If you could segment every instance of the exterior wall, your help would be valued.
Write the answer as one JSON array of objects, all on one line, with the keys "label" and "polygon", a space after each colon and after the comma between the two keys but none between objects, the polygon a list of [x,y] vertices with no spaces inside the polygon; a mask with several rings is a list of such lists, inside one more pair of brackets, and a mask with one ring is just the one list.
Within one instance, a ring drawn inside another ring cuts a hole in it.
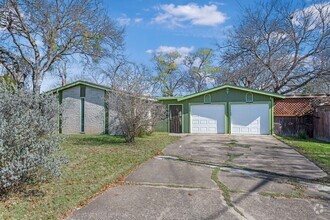
[{"label": "exterior wall", "polygon": [[[104,102],[104,90],[94,88],[86,86],[85,98],[84,121],[84,133],[89,134],[100,134],[104,132],[105,113]],[[78,85],[73,87],[66,89],[62,91],[62,134],[77,134],[81,133],[81,107],[80,86]]]},{"label": "exterior wall", "polygon": [[79,134],[80,132],[80,86],[76,86],[71,88],[70,88],[63,91],[62,94],[62,133],[65,134]]},{"label": "exterior wall", "polygon": [[117,114],[115,110],[115,95],[111,93],[109,94],[108,111],[109,109],[108,127],[108,134],[113,135],[121,135],[122,133],[119,124],[119,120]]},{"label": "exterior wall", "polygon": [[85,132],[87,134],[99,134],[104,133],[105,121],[104,94],[104,90],[94,88],[86,86],[85,105],[85,118],[84,116]]},{"label": "exterior wall", "polygon": [[[230,121],[230,104],[239,103],[246,103],[246,96],[249,92],[239,90],[231,88],[229,89],[224,89],[216,91],[207,94],[211,94],[211,104],[218,104],[216,103],[224,104],[226,108],[226,133],[230,133],[229,129]],[[183,133],[190,133],[190,105],[195,104],[204,104],[204,94],[199,96],[195,97],[179,102],[175,100],[165,100],[161,102],[167,107],[172,104],[183,104]],[[253,93],[253,103],[265,103],[269,104],[270,119],[269,123],[270,129],[270,134],[273,133],[273,100],[270,96]],[[167,132],[168,130],[168,119],[167,121]]]}]

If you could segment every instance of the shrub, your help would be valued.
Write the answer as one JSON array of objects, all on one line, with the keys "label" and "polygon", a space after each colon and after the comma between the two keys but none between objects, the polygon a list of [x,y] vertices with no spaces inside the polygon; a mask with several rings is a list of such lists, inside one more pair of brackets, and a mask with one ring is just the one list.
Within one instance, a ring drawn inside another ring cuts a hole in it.
[{"label": "shrub", "polygon": [[109,101],[107,102],[113,104],[108,106],[114,113],[118,119],[118,123],[121,133],[125,138],[126,142],[134,142],[136,137],[140,137],[144,135],[149,135],[154,131],[155,127],[165,116],[165,107],[150,96],[154,93],[152,80],[149,77],[149,71],[143,66],[139,66],[128,62],[127,64],[122,66],[119,73],[113,79],[113,85],[112,83],[113,90],[109,96]]},{"label": "shrub", "polygon": [[137,95],[126,93],[118,93],[111,96],[114,103],[115,109],[119,122],[119,126],[124,137],[127,142],[134,142],[136,137],[140,137],[146,135],[150,135],[154,131],[155,125],[162,118],[165,113],[165,110],[163,105],[147,97],[143,97],[141,92]]},{"label": "shrub", "polygon": [[308,139],[309,138],[307,134],[305,133],[300,133],[298,136],[299,139]]},{"label": "shrub", "polygon": [[37,95],[25,90],[17,90],[12,87],[0,83],[0,194],[2,194],[19,189],[29,183],[35,183],[39,181],[44,181],[60,174],[59,170],[64,158],[60,150],[59,144],[60,138],[57,131],[58,127],[57,113],[58,109],[57,101],[55,96],[43,94]]}]

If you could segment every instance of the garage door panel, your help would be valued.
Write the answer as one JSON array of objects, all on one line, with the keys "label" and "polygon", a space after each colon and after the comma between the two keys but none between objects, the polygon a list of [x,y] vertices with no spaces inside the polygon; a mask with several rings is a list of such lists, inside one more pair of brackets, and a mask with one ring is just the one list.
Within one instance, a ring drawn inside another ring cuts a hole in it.
[{"label": "garage door panel", "polygon": [[234,134],[269,134],[269,105],[267,104],[231,104],[231,133]]},{"label": "garage door panel", "polygon": [[191,133],[224,133],[224,126],[225,110],[224,105],[193,105],[192,104],[190,113],[191,117]]},{"label": "garage door panel", "polygon": [[191,133],[195,133],[199,131],[199,128],[192,128],[192,130],[193,132]]}]

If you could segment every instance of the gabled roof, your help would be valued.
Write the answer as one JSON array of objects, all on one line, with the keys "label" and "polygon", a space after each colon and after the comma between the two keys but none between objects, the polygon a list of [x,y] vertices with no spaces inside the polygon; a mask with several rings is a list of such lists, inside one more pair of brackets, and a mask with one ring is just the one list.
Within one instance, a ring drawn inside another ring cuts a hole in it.
[{"label": "gabled roof", "polygon": [[180,97],[161,97],[157,99],[161,101],[170,100],[174,100],[181,101],[189,99],[202,95],[206,94],[220,90],[225,89],[234,89],[249,92],[257,94],[264,95],[276,98],[280,98],[284,99],[286,97],[283,95],[281,95],[277,93],[263,91],[261,90],[254,89],[243,87],[226,84],[224,85],[210,89],[197,93],[192,94]]},{"label": "gabled roof", "polygon": [[[115,90],[110,87],[104,86],[105,85],[100,85],[95,83],[91,83],[91,82],[79,80],[80,81],[78,81],[71,83],[68,84],[64,86],[58,87],[47,92],[48,93],[58,93],[58,91],[66,90],[67,89],[80,85],[88,86],[94,88],[106,91],[110,91],[119,93],[124,94],[130,96],[132,96],[131,95],[123,91],[117,90]],[[145,99],[151,101],[158,101],[154,99],[149,97],[143,96],[142,95],[141,99]]]},{"label": "gabled roof", "polygon": [[60,87],[58,87],[47,92],[51,93],[55,93],[59,91],[65,90],[79,85],[83,85],[99,89],[107,91],[113,90],[109,87],[105,86],[94,83],[93,83],[86,81],[85,81],[80,80]]}]

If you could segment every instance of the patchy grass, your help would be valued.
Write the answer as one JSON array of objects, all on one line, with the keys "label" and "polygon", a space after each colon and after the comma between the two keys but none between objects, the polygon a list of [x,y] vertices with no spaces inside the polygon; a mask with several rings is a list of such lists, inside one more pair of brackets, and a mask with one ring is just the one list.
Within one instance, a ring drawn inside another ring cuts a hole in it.
[{"label": "patchy grass", "polygon": [[324,142],[314,139],[301,139],[294,137],[282,137],[276,136],[278,139],[291,146],[299,152],[308,158],[324,170],[329,176],[330,174],[330,143]]},{"label": "patchy grass", "polygon": [[227,155],[228,159],[223,163],[228,164],[229,164],[236,158],[240,157],[244,155],[244,153],[239,153],[235,154],[233,153],[227,152]]},{"label": "patchy grass", "polygon": [[218,175],[220,171],[220,168],[214,168],[212,171],[211,178],[217,185],[222,192],[223,197],[227,205],[231,207],[238,213],[242,216],[244,217],[244,215],[241,211],[236,208],[232,202],[230,193],[230,189],[223,183],[219,180]]},{"label": "patchy grass", "polygon": [[233,150],[234,146],[235,147],[250,148],[251,146],[247,144],[242,144],[236,143],[239,141],[237,141],[233,139],[231,140],[230,141],[230,142],[224,144],[228,146],[230,150]]},{"label": "patchy grass", "polygon": [[97,193],[112,185],[137,166],[152,157],[160,153],[165,146],[179,139],[179,137],[174,137],[164,133],[156,133],[152,135],[137,139],[135,144],[125,144],[123,137],[87,135],[74,135],[66,136],[66,140],[63,145],[65,151],[70,162],[62,168],[63,176],[48,183],[30,187],[26,192],[12,194],[4,201],[0,201],[0,219],[57,219],[62,217],[71,210],[78,206],[83,205]]},{"label": "patchy grass", "polygon": [[259,192],[259,195],[272,197],[273,198],[286,198],[290,199],[295,198],[306,198],[306,196],[304,194],[304,190],[300,188],[296,188],[296,189],[289,193],[280,193],[265,191],[263,192]]},{"label": "patchy grass", "polygon": [[231,200],[230,193],[230,191],[226,185],[221,182],[220,181],[218,177],[218,172],[219,174],[220,170],[219,168],[216,168],[212,170],[212,172],[211,179],[216,183],[221,191],[225,201],[226,201],[227,205],[232,207],[234,206]]}]

